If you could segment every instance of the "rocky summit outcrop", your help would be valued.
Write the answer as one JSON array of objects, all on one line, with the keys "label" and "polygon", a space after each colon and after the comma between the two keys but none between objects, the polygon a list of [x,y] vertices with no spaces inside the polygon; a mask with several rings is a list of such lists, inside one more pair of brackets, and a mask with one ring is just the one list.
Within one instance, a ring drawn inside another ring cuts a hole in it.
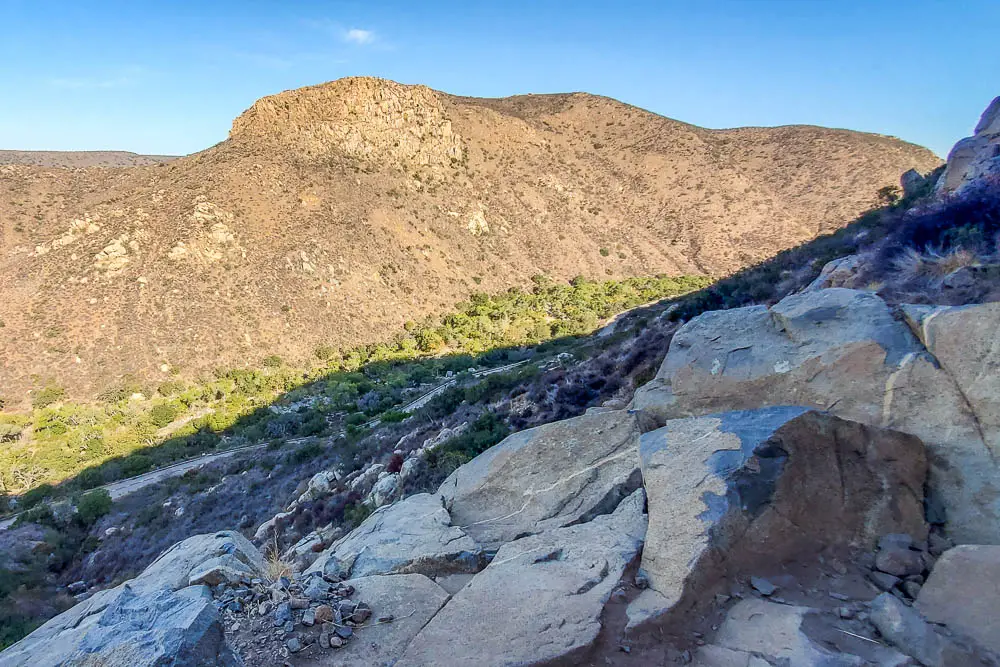
[{"label": "rocky summit outcrop", "polygon": [[905,533],[923,538],[926,534],[922,502],[926,468],[923,443],[913,436],[863,425],[799,407],[778,407],[667,421],[666,427],[644,434],[640,445],[643,479],[649,499],[649,524],[641,567],[655,593],[646,593],[629,615],[632,625],[668,611],[683,612],[709,599],[712,587],[732,576],[746,574],[772,563],[813,558],[831,545],[870,550],[883,533]]},{"label": "rocky summit outcrop", "polygon": [[943,193],[959,190],[977,181],[991,177],[1000,178],[1000,97],[996,97],[984,112],[972,135],[956,143],[948,157],[946,168],[937,185],[937,191]]},{"label": "rocky summit outcrop", "polygon": [[[918,436],[930,448],[932,521],[946,522],[950,534],[959,542],[1000,543],[1000,487],[994,442],[982,422],[989,424],[1000,398],[991,388],[992,376],[971,370],[953,373],[931,353],[911,331],[876,294],[857,290],[833,288],[805,292],[787,297],[770,308],[759,306],[709,312],[691,320],[674,335],[667,355],[655,379],[637,392],[632,406],[659,420],[775,405],[801,405],[814,407],[860,423],[903,431]],[[979,306],[983,326],[950,327],[951,341],[942,344],[942,357],[957,356],[953,363],[968,369],[989,368],[996,364],[995,340],[989,331],[995,316],[993,306]],[[920,309],[910,309],[911,319],[929,316]],[[962,384],[980,391],[972,401]],[[944,351],[953,344],[959,352]]]},{"label": "rocky summit outcrop", "polygon": [[497,546],[520,536],[584,521],[613,509],[623,498],[640,485],[638,454],[639,427],[635,416],[623,411],[591,414],[546,425],[514,434],[450,475],[438,490],[453,521],[480,543]]},{"label": "rocky summit outcrop", "polygon": [[440,94],[425,86],[409,86],[386,80],[363,77],[350,77],[328,84],[303,88],[260,99],[233,122],[230,138],[235,141],[259,141],[284,143],[284,148],[295,147],[312,157],[336,151],[364,160],[402,164],[449,166],[462,160],[465,150],[462,137],[455,133],[443,107]]},{"label": "rocky summit outcrop", "polygon": [[241,578],[251,579],[263,576],[264,564],[256,548],[238,533],[226,531],[214,534],[195,536],[177,544],[162,555],[137,577],[115,588],[100,592],[53,619],[25,638],[0,654],[1,667],[84,665],[100,665],[104,667],[131,667],[171,665],[191,667],[213,665],[241,665],[240,661],[226,641],[210,586]]}]

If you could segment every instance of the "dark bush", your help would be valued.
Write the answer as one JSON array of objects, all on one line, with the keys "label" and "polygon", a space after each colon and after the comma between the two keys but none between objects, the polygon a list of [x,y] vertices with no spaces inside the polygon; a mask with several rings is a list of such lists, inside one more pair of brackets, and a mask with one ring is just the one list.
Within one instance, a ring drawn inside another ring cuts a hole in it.
[{"label": "dark bush", "polygon": [[912,210],[889,232],[881,248],[878,264],[884,265],[907,248],[913,248],[922,251],[931,249],[945,252],[952,249],[963,248],[984,256],[997,252],[997,238],[1000,233],[1000,180],[990,180],[946,197],[943,201]]},{"label": "dark bush", "polygon": [[82,496],[76,505],[78,518],[82,524],[86,527],[93,525],[97,520],[109,512],[113,503],[108,491],[102,490],[93,491]]}]

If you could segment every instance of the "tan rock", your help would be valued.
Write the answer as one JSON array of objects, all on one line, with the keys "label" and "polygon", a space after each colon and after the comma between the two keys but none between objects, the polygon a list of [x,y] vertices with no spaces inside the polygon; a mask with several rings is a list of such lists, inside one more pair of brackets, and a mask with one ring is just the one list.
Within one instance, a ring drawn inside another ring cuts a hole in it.
[{"label": "tan rock", "polygon": [[952,630],[970,637],[989,649],[1000,655],[1000,546],[963,545],[951,549],[941,556],[919,594],[916,606],[928,620],[946,625]]},{"label": "tan rock", "polygon": [[664,597],[661,612],[682,611],[705,600],[724,575],[741,576],[775,562],[812,558],[827,547],[838,545],[871,549],[881,534],[901,532],[921,538],[927,531],[923,520],[922,491],[927,469],[922,443],[914,436],[870,427],[799,407],[780,407],[668,421],[667,426],[641,436],[642,470],[648,499],[649,523],[641,566],[654,589]]},{"label": "tan rock", "polygon": [[634,416],[622,411],[576,417],[516,433],[459,468],[447,478],[438,491],[451,515],[454,523],[483,545],[499,545],[519,535],[567,525],[609,511],[626,495],[639,486],[638,463],[638,427]]},{"label": "tan rock", "polygon": [[456,594],[411,643],[396,667],[451,667],[543,664],[557,658],[569,664],[594,643],[601,628],[601,612],[629,562],[633,560],[641,545],[647,519],[643,511],[643,494],[640,489],[623,501],[613,514],[603,515],[587,523],[552,529],[501,546],[492,563]]},{"label": "tan rock", "polygon": [[675,334],[667,356],[655,379],[636,393],[633,405],[660,420],[732,410],[791,404],[814,407],[865,424],[900,430],[918,436],[931,449],[931,490],[946,508],[949,534],[959,542],[1000,543],[1000,496],[997,492],[995,468],[976,416],[958,385],[876,294],[834,287],[787,297],[770,309],[759,306],[706,313],[690,321]]}]

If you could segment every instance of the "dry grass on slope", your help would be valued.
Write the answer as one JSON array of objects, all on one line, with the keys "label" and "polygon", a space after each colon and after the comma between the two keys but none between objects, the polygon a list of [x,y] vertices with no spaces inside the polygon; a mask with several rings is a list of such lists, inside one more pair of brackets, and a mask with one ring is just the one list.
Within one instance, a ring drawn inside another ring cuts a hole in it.
[{"label": "dry grass on slope", "polygon": [[348,79],[265,98],[235,122],[230,140],[203,152],[164,164],[120,170],[0,166],[0,323],[1,387],[17,403],[51,379],[78,395],[92,395],[129,373],[159,382],[178,372],[189,377],[218,366],[254,366],[271,352],[303,363],[318,345],[341,347],[377,341],[406,322],[441,312],[477,291],[497,293],[541,273],[557,278],[684,274],[723,275],[837,227],[874,203],[876,190],[912,167],[925,172],[940,162],[927,150],[887,137],[809,127],[710,131],[674,121],[609,99],[583,94],[472,100],[380,80]]}]

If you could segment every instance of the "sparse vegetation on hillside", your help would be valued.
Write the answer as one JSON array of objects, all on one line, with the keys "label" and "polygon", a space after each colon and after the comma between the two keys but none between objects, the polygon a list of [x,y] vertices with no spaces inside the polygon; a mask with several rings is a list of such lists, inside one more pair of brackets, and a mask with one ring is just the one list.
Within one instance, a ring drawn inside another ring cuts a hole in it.
[{"label": "sparse vegetation on hillside", "polygon": [[[702,129],[586,93],[477,100],[371,79],[349,79],[269,97],[235,123],[232,138],[205,151],[154,166],[76,169],[0,163],[0,322],[0,386],[9,409],[25,407],[44,384],[35,374],[41,364],[60,373],[52,379],[74,400],[88,399],[129,372],[143,385],[197,381],[219,367],[259,368],[266,355],[275,354],[290,368],[304,367],[313,358],[383,340],[406,319],[438,316],[476,291],[499,293],[541,272],[563,281],[581,273],[594,278],[681,274],[723,275],[837,227],[877,201],[875,194],[911,167],[924,172],[940,163],[928,150],[884,136],[812,127]],[[418,341],[429,350],[441,345],[432,331]]]},{"label": "sparse vegetation on hillside", "polygon": [[[506,352],[491,358],[485,353],[590,333],[602,320],[625,309],[657,299],[677,296],[707,284],[707,278],[666,276],[598,282],[577,278],[567,285],[539,276],[531,292],[514,289],[499,295],[477,294],[440,321],[408,326],[393,342],[326,353],[325,366],[306,370],[289,368],[275,355],[264,358],[261,370],[230,369],[217,371],[211,378],[186,386],[172,383],[154,390],[130,382],[101,392],[102,404],[63,402],[52,392],[30,413],[0,414],[0,435],[6,443],[0,451],[0,491],[18,495],[44,484],[76,477],[62,492],[91,488],[218,447],[224,435],[230,446],[279,438],[308,437],[334,432],[340,424],[352,438],[363,434],[362,422],[381,414],[387,422],[401,418],[391,410],[412,390],[448,372],[460,372],[475,364],[506,362]],[[21,508],[37,502],[45,495],[36,493],[20,498]],[[274,410],[267,407],[281,398]],[[500,381],[491,379],[485,387]]]}]

